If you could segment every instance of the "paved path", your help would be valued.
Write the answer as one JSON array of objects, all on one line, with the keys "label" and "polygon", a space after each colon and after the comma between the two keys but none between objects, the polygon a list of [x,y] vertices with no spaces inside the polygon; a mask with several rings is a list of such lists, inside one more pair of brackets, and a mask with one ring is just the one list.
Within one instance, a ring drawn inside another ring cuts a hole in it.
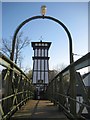
[{"label": "paved path", "polygon": [[40,120],[40,119],[43,120],[43,119],[47,120],[48,118],[48,120],[52,119],[55,120],[55,118],[58,118],[58,120],[68,120],[67,117],[62,113],[64,112],[60,112],[57,107],[58,106],[54,106],[53,103],[49,102],[51,101],[45,100],[30,100],[25,104],[27,105],[25,105],[18,111],[13,115],[11,120],[23,120],[21,119],[26,120],[28,119],[29,120],[29,119],[32,120],[36,119],[37,120],[37,119]]}]

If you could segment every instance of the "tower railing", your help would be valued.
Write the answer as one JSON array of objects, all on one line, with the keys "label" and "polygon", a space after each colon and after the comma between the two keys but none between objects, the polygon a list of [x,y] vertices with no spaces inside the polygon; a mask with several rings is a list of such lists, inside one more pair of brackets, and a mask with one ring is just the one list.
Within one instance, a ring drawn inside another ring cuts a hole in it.
[{"label": "tower railing", "polygon": [[[80,70],[82,68],[89,67],[90,65],[90,53],[87,54],[72,64],[68,66],[53,78],[49,84],[47,90],[47,98],[52,102],[59,107],[59,110],[64,111],[64,112],[70,119],[74,119],[76,120],[82,118],[80,119],[85,119],[89,117],[90,117],[90,94],[89,96],[90,92],[90,84],[89,86],[85,86],[83,79],[79,72],[76,70]],[[76,99],[71,98],[70,95],[72,91],[71,92],[70,77],[70,67],[72,66],[76,67],[75,68],[76,86],[75,84],[76,88]],[[76,103],[76,115],[75,115],[70,112],[70,108],[71,102],[69,101],[72,101]]]},{"label": "tower railing", "polygon": [[[1,73],[0,71],[0,79],[1,77],[0,81],[1,85],[0,83],[0,120],[8,119],[11,115],[23,105],[25,104],[28,99],[32,99],[33,97],[33,88],[32,84],[30,80],[30,78],[28,78],[24,72],[15,64],[13,62],[0,52],[0,65],[2,69],[2,70],[0,69]],[[11,74],[13,73],[13,75],[11,78]],[[13,65],[13,70],[11,66]]]}]

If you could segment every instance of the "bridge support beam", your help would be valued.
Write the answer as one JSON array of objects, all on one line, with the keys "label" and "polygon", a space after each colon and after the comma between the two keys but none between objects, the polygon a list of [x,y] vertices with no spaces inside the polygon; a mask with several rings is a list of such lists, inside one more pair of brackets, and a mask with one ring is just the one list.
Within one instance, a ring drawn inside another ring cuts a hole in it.
[{"label": "bridge support beam", "polygon": [[[61,94],[65,95],[64,92],[63,84],[62,80],[63,82],[63,77],[61,73],[59,76],[59,94],[60,92],[59,99],[59,104],[64,105],[65,101],[65,99],[62,95],[61,97]],[[62,111],[62,109],[60,105],[59,106],[59,110]]]},{"label": "bridge support beam", "polygon": [[[75,71],[74,66],[71,66],[70,71],[70,96],[71,98],[76,100],[76,84]],[[70,113],[74,115],[76,118],[76,102],[70,99]]]}]

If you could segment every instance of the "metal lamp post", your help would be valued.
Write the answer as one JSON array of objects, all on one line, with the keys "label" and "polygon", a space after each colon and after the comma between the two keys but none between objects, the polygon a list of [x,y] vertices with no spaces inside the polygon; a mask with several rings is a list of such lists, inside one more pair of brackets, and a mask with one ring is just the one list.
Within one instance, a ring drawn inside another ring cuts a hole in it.
[{"label": "metal lamp post", "polygon": [[[12,46],[12,50],[10,58],[13,62],[14,58],[14,54],[15,48],[16,38],[19,31],[25,24],[33,20],[38,19],[49,19],[56,22],[57,23],[64,28],[64,29],[67,34],[69,41],[69,48],[70,52],[69,50],[70,54],[70,64],[71,64],[75,61],[73,59],[72,44],[72,38],[70,33],[68,29],[64,24],[64,23],[57,19],[53,17],[49,16],[45,16],[46,11],[46,9],[47,11],[46,6],[42,6],[41,9],[41,14],[43,15],[39,16],[34,16],[30,18],[27,19],[20,24],[15,31],[13,38]],[[74,67],[71,67],[70,72],[70,77],[71,91],[71,95],[70,96],[74,99],[76,99],[75,88],[75,84],[76,86],[75,82]],[[76,113],[76,103],[73,101],[71,101],[70,109],[71,113],[75,115]]]}]

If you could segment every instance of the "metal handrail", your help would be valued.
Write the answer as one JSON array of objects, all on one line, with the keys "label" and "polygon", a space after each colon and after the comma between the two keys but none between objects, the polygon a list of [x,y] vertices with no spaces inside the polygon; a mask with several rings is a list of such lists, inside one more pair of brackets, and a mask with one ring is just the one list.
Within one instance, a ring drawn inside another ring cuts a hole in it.
[{"label": "metal handrail", "polygon": [[0,103],[1,102],[10,98],[14,97],[16,95],[22,94],[26,92],[31,93],[29,92],[33,93],[30,91],[22,91],[24,92],[20,92],[13,94],[12,94],[6,97],[0,99]]},{"label": "metal handrail", "polygon": [[84,103],[82,103],[74,99],[69,96],[58,93],[55,93],[66,98],[72,99],[71,100],[76,102],[86,107],[90,108],[90,106]]},{"label": "metal handrail", "polygon": [[[69,96],[68,91],[69,93],[68,88],[66,94],[64,90],[63,89],[63,93],[59,91],[56,90],[59,90],[60,88],[57,83],[58,82],[63,85],[64,84],[60,81],[63,81],[64,76],[67,75],[67,71],[69,75],[69,73],[70,67],[74,67],[75,69],[75,75],[75,76],[79,77],[77,76],[78,72],[77,74],[76,70],[78,70],[82,68],[90,66],[90,62],[88,62],[90,59],[90,52],[88,53],[73,63],[68,66],[54,77],[49,83],[48,87],[47,88],[47,92],[49,96],[48,95],[49,99],[56,101],[57,104],[61,106],[64,110],[68,112],[69,111],[64,109],[65,107],[66,106],[62,106],[62,101],[60,104],[60,98],[59,96],[64,97],[62,98],[61,99],[65,99],[68,98],[69,100],[74,102],[75,103],[81,104],[79,105],[85,107],[88,109],[90,109],[90,103],[89,105],[90,101],[88,97],[84,100],[84,98],[82,104],[81,102],[77,100],[72,98],[73,97],[68,96],[68,94]],[[84,117],[80,114],[76,113],[78,117],[79,114],[82,118]],[[57,89],[57,85],[59,88],[59,89]],[[65,103],[68,102],[67,100]],[[89,110],[88,113],[89,115]],[[71,116],[69,113],[68,114]]]},{"label": "metal handrail", "polygon": [[13,112],[14,111],[23,103],[29,98],[26,98],[18,104],[13,107],[5,116],[3,116],[2,120],[6,120],[9,116],[10,114],[10,117]]},{"label": "metal handrail", "polygon": [[[15,71],[16,68],[21,74],[22,74],[28,79],[29,79],[23,71],[12,61],[3,54],[0,52],[0,59],[1,57],[0,65],[1,65]],[[11,67],[4,64],[3,65],[3,61],[8,62],[6,63],[10,65],[13,64],[13,66],[15,69],[12,69]]]},{"label": "metal handrail", "polygon": [[[6,119],[5,120],[10,117],[15,110],[19,108],[22,104],[23,103],[25,102],[33,96],[33,93],[31,89],[32,85],[31,81],[30,80],[24,72],[14,63],[8,58],[0,52],[0,65],[2,65],[6,71],[4,76],[4,80],[7,80],[7,78],[10,74],[10,71],[13,71],[13,73],[16,73],[12,75],[16,75],[15,74],[19,77],[18,78],[20,82],[16,84],[17,86],[17,87],[13,89],[16,91],[12,91],[14,92],[10,95],[8,95],[0,99],[0,103],[4,103],[5,102],[6,104],[8,99],[9,101],[12,100],[10,107],[9,109],[8,107],[7,113],[2,110],[4,110],[2,104],[1,106],[0,110],[1,109],[3,113],[1,114],[2,116],[1,120],[2,118],[2,120]],[[26,86],[27,86],[28,85],[27,89],[25,86],[25,89],[23,88],[19,89],[21,88],[18,86],[21,82],[23,79],[23,85]],[[18,100],[17,103],[14,103],[14,101],[15,101]],[[11,79],[16,79],[15,77]],[[18,98],[20,95],[20,99]],[[8,73],[9,70],[9,75]],[[15,87],[14,85],[13,87]],[[11,67],[12,66],[14,67]]]},{"label": "metal handrail", "polygon": [[69,65],[55,76],[51,81],[52,83],[54,79],[55,79],[60,75],[64,73],[69,70],[71,66],[74,66],[76,69],[77,70],[78,70],[85,67],[90,66],[90,62],[86,63],[88,64],[84,66],[77,69],[78,68],[76,68],[82,61],[82,63],[86,60],[88,59],[89,62],[90,56],[90,52],[88,52],[88,53],[73,63]]}]

